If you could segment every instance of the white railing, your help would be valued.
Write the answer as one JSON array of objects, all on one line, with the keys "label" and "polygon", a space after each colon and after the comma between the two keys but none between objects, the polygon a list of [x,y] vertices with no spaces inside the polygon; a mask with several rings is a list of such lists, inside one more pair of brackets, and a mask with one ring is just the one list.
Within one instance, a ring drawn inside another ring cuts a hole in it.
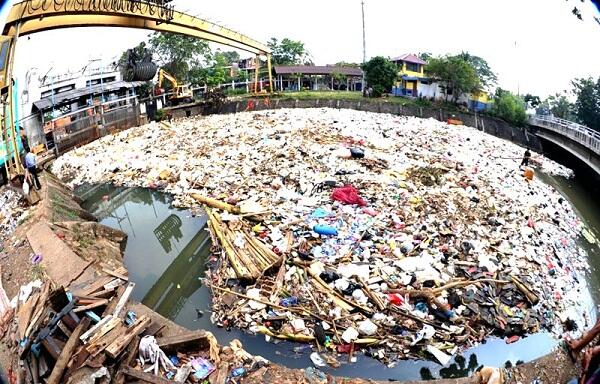
[{"label": "white railing", "polygon": [[566,120],[554,117],[546,116],[538,116],[536,115],[529,118],[530,123],[556,132],[573,140],[583,145],[597,154],[600,155],[600,133],[585,126]]}]

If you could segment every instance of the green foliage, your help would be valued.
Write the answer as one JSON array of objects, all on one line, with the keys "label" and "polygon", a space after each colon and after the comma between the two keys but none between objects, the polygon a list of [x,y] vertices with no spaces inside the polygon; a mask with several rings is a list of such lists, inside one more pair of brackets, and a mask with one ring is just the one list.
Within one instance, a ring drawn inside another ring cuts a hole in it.
[{"label": "green foliage", "polygon": [[158,122],[162,121],[165,118],[166,114],[164,110],[165,109],[158,109],[155,114],[155,120]]},{"label": "green foliage", "polygon": [[555,93],[557,94],[552,95],[547,98],[544,103],[552,114],[556,117],[568,120],[574,120],[573,111],[573,105],[564,94]]},{"label": "green foliage", "polygon": [[507,121],[508,122],[519,126],[524,124],[527,119],[524,100],[508,91],[497,88],[496,94],[492,110],[492,114],[493,114]]},{"label": "green foliage", "polygon": [[483,87],[490,87],[497,83],[497,76],[491,69],[489,65],[486,60],[482,58],[463,51],[463,52],[455,57],[457,57],[463,60],[472,66],[475,70],[479,78],[480,82]]},{"label": "green foliage", "polygon": [[528,105],[532,108],[536,108],[541,104],[541,100],[539,96],[532,95],[528,93],[523,98],[527,105]]},{"label": "green foliage", "polygon": [[592,77],[588,78],[584,78],[572,80],[573,91],[577,98],[574,105],[574,110],[578,121],[582,124],[594,130],[600,131],[600,76],[596,82]]},{"label": "green foliage", "polygon": [[443,83],[443,89],[447,100],[451,92],[453,97],[453,102],[457,102],[461,94],[469,92],[475,92],[480,90],[482,84],[474,66],[459,56],[455,56],[433,57],[429,59],[425,69],[428,75],[433,79]]},{"label": "green foliage", "polygon": [[157,63],[176,78],[182,82],[199,83],[194,75],[199,73],[193,70],[202,65],[210,55],[210,48],[206,41],[193,37],[164,32],[158,32],[151,35],[149,42],[149,47],[153,52]]},{"label": "green foliage", "polygon": [[419,53],[418,57],[422,60],[427,62],[429,59],[433,57],[433,55],[429,52],[421,52],[423,53]]},{"label": "green foliage", "polygon": [[286,38],[280,41],[275,38],[271,38],[267,44],[272,51],[272,59],[274,65],[283,65],[287,66],[292,65],[308,65],[312,64],[309,54],[305,48],[304,43]]},{"label": "green foliage", "polygon": [[341,61],[336,63],[335,66],[346,67],[360,68],[361,66],[361,64],[357,63],[353,63]]},{"label": "green foliage", "polygon": [[397,78],[397,71],[395,65],[387,59],[381,56],[377,56],[365,63],[362,68],[365,72],[366,81],[368,86],[372,88],[374,97],[381,97],[383,93],[391,91],[392,86]]},{"label": "green foliage", "polygon": [[238,52],[234,51],[223,51],[217,50],[214,55],[220,55],[223,59],[225,63],[229,66],[240,61],[240,56]]}]

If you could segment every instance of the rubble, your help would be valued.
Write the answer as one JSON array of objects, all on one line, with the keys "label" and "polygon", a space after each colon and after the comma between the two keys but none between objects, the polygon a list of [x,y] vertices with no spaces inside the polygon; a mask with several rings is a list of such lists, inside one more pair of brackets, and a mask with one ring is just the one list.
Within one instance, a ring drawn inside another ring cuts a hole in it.
[{"label": "rubble", "polygon": [[[444,364],[459,351],[479,343],[491,336],[510,338],[547,330],[562,335],[562,323],[570,319],[584,327],[586,309],[577,304],[587,292],[585,273],[588,268],[585,252],[576,245],[583,227],[570,204],[555,190],[536,178],[527,181],[518,163],[523,148],[471,128],[426,119],[334,109],[298,109],[192,118],[134,128],[84,146],[57,159],[52,170],[73,185],[85,182],[156,188],[173,194],[178,205],[188,207],[205,206],[214,242],[220,246],[220,264],[208,275],[206,283],[214,291],[212,320],[220,326],[236,326],[272,338],[311,343],[330,352],[313,355],[316,366],[332,360],[330,354],[362,351],[385,362],[408,358],[430,358]],[[534,153],[534,163],[545,172],[568,176],[571,171]]]},{"label": "rubble", "polygon": [[0,253],[2,252],[3,244],[12,234],[15,230],[17,226],[27,218],[29,214],[29,210],[26,203],[17,192],[5,186],[0,186]]}]

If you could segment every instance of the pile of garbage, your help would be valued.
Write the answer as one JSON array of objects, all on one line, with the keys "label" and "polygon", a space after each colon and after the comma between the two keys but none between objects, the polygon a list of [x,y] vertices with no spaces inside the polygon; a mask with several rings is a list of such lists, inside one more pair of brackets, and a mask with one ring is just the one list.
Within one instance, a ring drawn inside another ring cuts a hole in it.
[{"label": "pile of garbage", "polygon": [[[519,166],[524,149],[469,127],[449,125],[435,120],[335,109],[298,109],[192,118],[134,128],[84,146],[57,159],[52,170],[70,184],[99,183],[156,188],[174,195],[179,206],[205,208],[214,242],[220,245],[220,263],[205,282],[214,291],[212,321],[225,327],[238,327],[276,339],[313,343],[318,351],[310,356],[316,365],[337,365],[339,354],[353,355],[360,350],[385,362],[408,358],[432,358],[444,365],[459,351],[479,343],[493,335],[510,342],[544,329],[562,335],[564,323],[571,329],[584,329],[586,309],[577,304],[587,294],[585,275],[588,266],[585,252],[575,244],[583,226],[570,205],[556,190],[535,178],[527,180]],[[534,153],[533,162],[551,174],[570,175],[571,171]]]},{"label": "pile of garbage", "polygon": [[162,331],[168,325],[145,314],[138,316],[133,310],[127,310],[128,301],[135,284],[128,281],[127,272],[123,267],[115,270],[109,270],[87,282],[77,286],[52,288],[51,283],[35,280],[20,288],[19,294],[9,301],[0,283],[0,338],[18,363],[11,371],[11,382],[56,384],[61,383],[95,383],[97,378],[103,383],[121,383],[133,380],[149,383],[191,383],[204,382],[208,377],[221,383],[250,375],[268,364],[262,357],[249,355],[238,340],[233,340],[228,347],[220,347],[211,332],[198,331],[178,332],[174,335],[161,336]]},{"label": "pile of garbage", "polygon": [[0,187],[0,248],[4,241],[10,237],[18,225],[20,223],[26,218],[29,213],[25,202],[21,200],[21,196],[15,191],[3,186],[4,187]]}]

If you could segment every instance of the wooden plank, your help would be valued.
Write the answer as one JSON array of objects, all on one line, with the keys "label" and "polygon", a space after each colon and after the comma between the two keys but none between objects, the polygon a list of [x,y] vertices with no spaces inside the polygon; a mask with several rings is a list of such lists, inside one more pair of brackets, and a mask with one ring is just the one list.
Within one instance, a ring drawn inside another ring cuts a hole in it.
[{"label": "wooden plank", "polygon": [[129,280],[128,277],[121,273],[120,272],[119,270],[111,270],[104,268],[103,267],[103,272],[104,272],[114,277],[116,277],[124,281],[128,281]]},{"label": "wooden plank", "polygon": [[79,345],[80,341],[79,336],[90,326],[90,319],[84,318],[75,329],[72,333],[65,346],[62,350],[57,360],[50,376],[46,381],[46,384],[57,384],[61,382],[61,379],[69,361],[76,347]]},{"label": "wooden plank", "polygon": [[35,296],[30,296],[28,300],[20,307],[16,315],[18,323],[19,339],[23,339],[24,338],[31,319],[32,313],[38,301],[39,297],[39,292],[33,295]]},{"label": "wooden plank", "polygon": [[130,281],[127,285],[125,290],[123,294],[119,299],[119,300],[116,305],[113,315],[115,317],[119,317],[121,312],[127,303],[128,300],[135,286],[135,283],[131,282]]},{"label": "wooden plank", "polygon": [[168,384],[172,384],[175,382],[152,374],[136,370],[130,367],[124,367],[121,371],[123,374],[129,377],[140,380],[147,383]]},{"label": "wooden plank", "polygon": [[93,344],[102,337],[116,327],[121,323],[121,320],[113,317],[111,317],[110,320],[103,325],[91,336],[87,342],[87,344]]},{"label": "wooden plank", "polygon": [[99,307],[109,304],[107,299],[100,299],[102,300],[98,300],[94,303],[83,306],[76,307],[73,311],[74,313],[82,312]]},{"label": "wooden plank", "polygon": [[112,315],[110,315],[105,317],[99,322],[82,335],[80,336],[80,340],[85,343],[87,339],[91,337],[96,331],[102,327],[113,318]]},{"label": "wooden plank", "polygon": [[101,298],[109,298],[113,297],[116,290],[117,290],[118,286],[117,287],[113,287],[106,289],[102,290],[92,294],[92,297],[96,299]]},{"label": "wooden plank", "polygon": [[103,318],[110,315],[111,317],[119,301],[120,297],[124,294],[126,287],[127,286],[122,285],[120,286],[119,286],[116,292],[110,300],[109,304],[107,306],[102,314]]},{"label": "wooden plank", "polygon": [[120,337],[107,347],[105,351],[108,356],[112,358],[116,358],[131,341],[148,327],[151,323],[151,319],[146,315],[141,316],[143,317],[138,318],[132,327],[128,328],[124,336]]},{"label": "wooden plank", "polygon": [[199,350],[205,347],[209,344],[205,331],[201,330],[189,332],[180,335],[158,338],[157,343],[161,349],[168,351],[183,351],[192,349]]},{"label": "wooden plank", "polygon": [[112,281],[114,278],[110,276],[102,276],[93,281],[92,283],[80,289],[76,289],[72,292],[74,296],[81,296],[79,295],[87,296],[99,290]]},{"label": "wooden plank", "polygon": [[[135,359],[138,353],[140,338],[136,337],[129,345],[125,357],[121,361],[121,366],[122,368],[126,367],[130,367]],[[122,371],[118,371],[116,376],[114,380],[114,384],[125,384],[125,376]]]},{"label": "wooden plank", "polygon": [[98,339],[93,343],[91,343],[86,346],[86,350],[94,357],[104,350],[110,345],[118,340],[126,334],[128,329],[122,323],[118,323],[112,330]]}]

